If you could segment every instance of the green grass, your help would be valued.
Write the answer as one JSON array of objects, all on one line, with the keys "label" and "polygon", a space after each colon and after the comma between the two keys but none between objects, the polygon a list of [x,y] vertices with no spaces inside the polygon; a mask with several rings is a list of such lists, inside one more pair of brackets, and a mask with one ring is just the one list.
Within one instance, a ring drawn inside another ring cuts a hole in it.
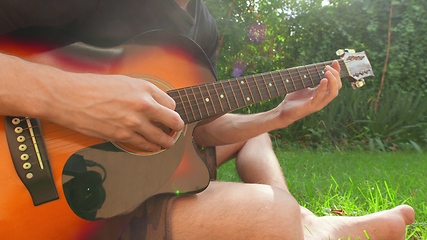
[{"label": "green grass", "polygon": [[[305,206],[319,216],[333,215],[330,210],[335,209],[344,210],[349,216],[358,216],[394,207],[401,204],[411,205],[416,211],[416,222],[407,228],[407,239],[427,239],[427,155],[413,151],[397,152],[369,152],[355,151],[349,152],[327,151],[289,150],[277,149],[276,153],[280,161],[291,192],[301,205]],[[240,181],[234,168],[234,162],[230,162],[220,167],[218,174],[218,179],[228,181]]]}]

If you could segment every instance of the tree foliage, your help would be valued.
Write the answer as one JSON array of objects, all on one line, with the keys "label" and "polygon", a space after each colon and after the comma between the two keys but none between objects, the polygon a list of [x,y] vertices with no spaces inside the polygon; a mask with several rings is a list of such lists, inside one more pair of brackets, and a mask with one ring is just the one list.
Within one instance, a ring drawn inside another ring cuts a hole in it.
[{"label": "tree foliage", "polygon": [[[371,106],[371,102],[378,100],[378,104],[391,104],[397,106],[403,103],[383,98],[392,98],[395,93],[407,93],[424,98],[427,92],[427,48],[424,40],[427,36],[427,1],[406,0],[252,0],[205,0],[217,23],[221,38],[220,54],[218,69],[220,79],[228,79],[238,75],[246,75],[325,61],[339,58],[334,54],[337,49],[352,48],[358,51],[366,51],[376,76],[365,80],[368,84],[360,90],[354,100],[349,97],[337,104],[344,104],[339,115],[344,116],[351,120],[350,116],[345,107],[346,102],[353,101],[359,104]],[[248,107],[245,111],[249,112],[265,110],[276,105],[279,99]],[[301,123],[295,125],[293,131],[304,129],[315,129],[316,126],[308,126]],[[374,117],[370,108],[358,118]],[[326,118],[324,112],[317,114],[317,125]],[[426,109],[420,116],[420,122],[425,121]],[[352,119],[363,122],[368,119]],[[381,87],[382,93],[378,94]],[[335,122],[330,124],[340,125]]]}]

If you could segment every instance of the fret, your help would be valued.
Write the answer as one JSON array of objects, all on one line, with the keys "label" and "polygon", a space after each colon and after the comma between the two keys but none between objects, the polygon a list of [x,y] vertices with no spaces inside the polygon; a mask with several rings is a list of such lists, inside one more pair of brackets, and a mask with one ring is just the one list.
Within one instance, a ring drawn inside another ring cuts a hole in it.
[{"label": "fret", "polygon": [[[270,95],[269,97],[267,86],[265,81],[261,78],[262,79],[257,79],[256,75],[253,75],[252,77],[255,83],[257,83],[257,85],[259,89],[260,95],[262,100],[269,99]],[[262,81],[264,82],[259,82]]]},{"label": "fret", "polygon": [[221,86],[222,90],[223,90],[221,94],[219,94],[219,97],[221,100],[222,103],[224,99],[225,100],[227,104],[228,108],[228,110],[232,110],[232,108],[230,102],[226,93],[226,91],[223,83],[225,82],[221,81],[219,83]]},{"label": "fret", "polygon": [[[233,83],[235,84],[236,81],[234,79],[233,81],[229,81],[226,83],[229,83],[225,85],[226,89],[226,96],[229,101],[231,110],[232,109],[238,109],[239,107],[239,105],[237,97],[233,89]],[[231,98],[230,100],[229,94],[232,94],[232,98],[235,100],[233,102]]]},{"label": "fret", "polygon": [[258,92],[259,96],[259,98],[254,98],[255,103],[256,102],[259,102],[263,100],[264,100],[264,99],[261,92],[260,85],[259,87],[258,82],[253,76],[251,80],[255,85],[255,87]]},{"label": "fret", "polygon": [[[193,118],[188,118],[189,121],[194,120],[196,120],[197,119],[195,114],[194,107],[196,107],[197,103],[197,102],[194,95],[192,94],[188,94],[188,90],[189,90],[188,88],[184,88],[184,90],[186,97],[188,101],[187,100],[187,104],[190,108],[192,115]],[[192,100],[193,98],[194,103],[193,105],[191,98]]]},{"label": "fret", "polygon": [[277,91],[277,96],[274,97],[280,96],[280,93],[275,80],[272,74],[272,72],[269,72],[269,74],[273,83],[275,87],[276,93]]},{"label": "fret", "polygon": [[184,121],[187,120],[187,122],[189,118],[187,110],[188,105],[184,104],[184,101],[180,92],[182,91],[178,90],[177,91],[173,91],[172,93],[176,93],[177,98],[172,96],[174,99],[176,103],[176,109],[180,115],[181,117]]},{"label": "fret", "polygon": [[[203,102],[204,109],[206,113],[207,116],[213,115],[211,114],[210,114],[208,105],[211,105],[211,98],[209,96],[205,96],[203,91],[202,88],[203,85],[198,85],[198,89],[200,94],[199,102]],[[203,104],[198,104],[201,105]],[[201,115],[203,115],[202,113]]]},{"label": "fret", "polygon": [[293,82],[289,73],[289,71],[282,71],[282,74],[286,74],[287,78],[285,79],[286,87],[288,93],[293,91],[290,89],[294,87]]},{"label": "fret", "polygon": [[310,81],[309,83],[311,83],[311,86],[315,86],[314,82],[312,78],[312,76],[310,72],[309,66],[305,66],[305,68],[307,72],[308,77]]},{"label": "fret", "polygon": [[[244,93],[244,96],[243,96],[247,105],[251,104],[256,102],[256,98],[253,93],[253,86],[251,88],[251,83],[250,85],[251,80],[247,79],[247,77],[243,77],[243,79],[240,83]],[[253,79],[252,80],[253,82]]]},{"label": "fret", "polygon": [[269,89],[269,88],[273,86],[272,85],[271,83],[267,83],[267,81],[265,79],[263,74],[258,75],[261,77],[266,87],[266,90],[268,91],[266,91],[268,95],[268,99],[271,99],[272,98],[271,93]]},{"label": "fret", "polygon": [[[286,85],[287,84],[284,79],[281,71],[278,71],[278,73],[283,85],[286,92],[287,93],[289,93],[288,89]],[[289,82],[288,78],[287,81]]]},{"label": "fret", "polygon": [[[300,70],[299,72],[299,68],[296,68],[297,73],[301,81],[303,89],[304,88],[306,88],[304,81],[304,80],[301,75]],[[304,75],[304,79],[306,77],[306,75]]]},{"label": "fret", "polygon": [[[212,107],[213,105],[214,112],[215,114],[220,113],[225,111],[221,101],[220,100],[220,95],[217,90],[214,84],[207,84],[205,85],[209,96],[210,96]],[[219,111],[218,109],[219,107]]]},{"label": "fret", "polygon": [[[320,84],[320,80],[323,78],[322,74],[320,74],[318,66],[318,64],[314,64],[314,67],[318,77],[319,77],[317,85],[319,82]],[[316,85],[316,83],[313,83],[313,85]]]},{"label": "fret", "polygon": [[236,92],[236,97],[238,101],[237,104],[238,104],[238,108],[240,108],[248,105],[246,99],[246,95],[243,88],[242,87],[244,84],[244,80],[241,79],[243,78],[237,78],[239,79],[235,79],[233,83],[236,89],[240,90]]},{"label": "fret", "polygon": [[298,90],[295,84],[294,80],[290,71],[290,69],[286,70],[288,71],[288,76],[289,74],[290,79],[295,91]]},{"label": "fret", "polygon": [[250,82],[251,81],[246,78],[248,77],[244,77],[247,89],[248,89],[248,96],[246,96],[246,100],[252,104],[252,103],[256,103],[257,101],[257,100],[253,93],[253,85],[251,88]]},{"label": "fret", "polygon": [[200,91],[195,91],[193,90],[197,87],[192,86],[194,87],[190,87],[192,93],[195,99],[195,106],[197,107],[197,111],[200,118],[200,119],[203,118],[203,114],[202,109],[200,106],[200,101],[202,98]]},{"label": "fret", "polygon": [[210,101],[209,102],[213,111],[214,112],[210,112],[210,115],[214,114],[214,115],[221,111],[218,111],[216,110],[216,106],[220,106],[217,104],[216,105],[214,101],[216,96],[213,91],[212,93],[209,89],[208,86],[212,86],[212,84],[208,84],[210,85],[203,85],[205,88],[208,95]]},{"label": "fret", "polygon": [[319,82],[320,84],[320,80],[324,77],[320,74],[318,67],[318,64],[316,64],[314,65],[317,73],[319,77]]},{"label": "fret", "polygon": [[243,78],[238,78],[240,79],[236,79],[235,81],[241,93],[241,97],[243,101],[242,105],[238,104],[239,108],[241,106],[246,106],[248,105],[246,100],[247,100],[244,92],[242,86],[245,82],[245,81],[241,79]]}]

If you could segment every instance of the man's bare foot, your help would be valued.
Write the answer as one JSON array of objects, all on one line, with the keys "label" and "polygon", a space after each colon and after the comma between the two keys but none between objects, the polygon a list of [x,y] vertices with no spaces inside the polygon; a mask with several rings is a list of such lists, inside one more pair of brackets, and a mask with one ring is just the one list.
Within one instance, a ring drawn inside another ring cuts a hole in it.
[{"label": "man's bare foot", "polygon": [[378,239],[391,240],[401,240],[405,239],[406,226],[412,223],[415,218],[415,214],[413,208],[407,205],[402,205],[392,209],[363,216],[358,217],[332,216],[318,217],[305,208],[301,207],[302,221],[304,236],[305,239],[323,239],[327,240],[350,239],[354,240],[363,239],[370,239],[374,240]]}]

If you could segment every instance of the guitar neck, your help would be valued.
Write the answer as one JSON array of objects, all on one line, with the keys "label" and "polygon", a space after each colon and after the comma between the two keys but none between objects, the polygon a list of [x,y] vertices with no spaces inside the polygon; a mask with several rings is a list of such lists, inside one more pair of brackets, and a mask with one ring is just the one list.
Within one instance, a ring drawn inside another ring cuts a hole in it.
[{"label": "guitar neck", "polygon": [[[178,112],[185,123],[190,123],[198,121],[214,116],[229,112],[257,103],[270,99],[285,95],[292,92],[306,88],[317,86],[324,77],[324,69],[327,65],[331,65],[332,61],[326,62],[270,72],[235,78],[223,81],[176,89],[167,92],[176,102],[176,112]],[[345,77],[349,76],[345,63],[341,58],[339,62],[341,69],[341,77]]]}]

